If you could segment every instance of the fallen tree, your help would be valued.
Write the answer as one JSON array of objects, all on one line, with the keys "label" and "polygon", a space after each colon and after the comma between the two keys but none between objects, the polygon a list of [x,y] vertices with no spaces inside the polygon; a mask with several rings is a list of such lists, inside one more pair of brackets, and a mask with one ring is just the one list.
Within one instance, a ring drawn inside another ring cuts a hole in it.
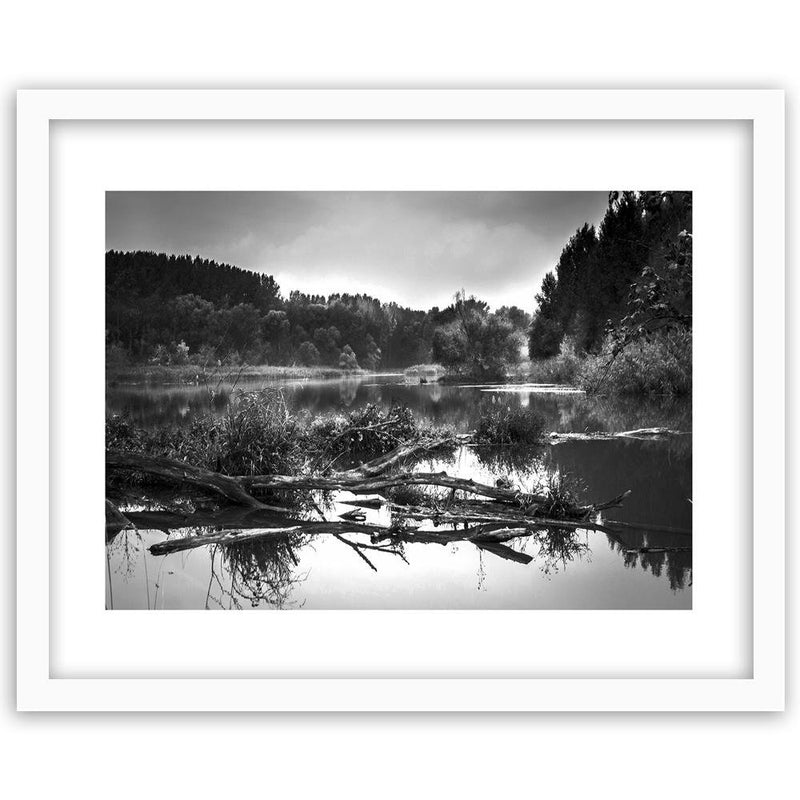
[{"label": "fallen tree", "polygon": [[143,473],[180,484],[185,484],[220,495],[231,502],[253,508],[268,508],[255,498],[244,488],[239,480],[173,459],[142,454],[109,450],[106,454],[106,468]]},{"label": "fallen tree", "polygon": [[[107,468],[137,472],[216,493],[232,503],[254,509],[284,513],[289,511],[289,507],[266,504],[252,495],[252,490],[266,491],[292,491],[305,490],[350,491],[357,494],[374,494],[393,487],[414,485],[443,487],[521,507],[532,517],[551,508],[551,498],[544,494],[528,493],[502,485],[491,485],[449,475],[445,472],[407,472],[385,475],[389,469],[423,452],[440,448],[452,438],[442,440],[404,444],[385,455],[352,469],[327,475],[298,475],[227,476],[172,459],[110,450],[106,457]],[[565,518],[584,519],[594,512],[617,505],[624,499],[626,493],[605,503],[593,505],[574,505],[561,511]]]},{"label": "fallen tree", "polygon": [[663,427],[653,427],[617,432],[569,432],[565,433],[559,432],[552,432],[546,437],[549,444],[559,444],[574,441],[603,441],[625,439],[633,440],[656,441],[678,436],[691,435],[686,432],[678,431]]}]

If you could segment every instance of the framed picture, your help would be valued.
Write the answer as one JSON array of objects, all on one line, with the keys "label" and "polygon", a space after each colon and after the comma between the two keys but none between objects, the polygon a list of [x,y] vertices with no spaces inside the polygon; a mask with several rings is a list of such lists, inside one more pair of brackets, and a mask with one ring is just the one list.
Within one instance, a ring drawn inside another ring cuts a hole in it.
[{"label": "framed picture", "polygon": [[781,710],[784,702],[784,102],[780,91],[299,90],[233,91],[33,91],[18,94],[18,707],[23,710],[450,711]]}]

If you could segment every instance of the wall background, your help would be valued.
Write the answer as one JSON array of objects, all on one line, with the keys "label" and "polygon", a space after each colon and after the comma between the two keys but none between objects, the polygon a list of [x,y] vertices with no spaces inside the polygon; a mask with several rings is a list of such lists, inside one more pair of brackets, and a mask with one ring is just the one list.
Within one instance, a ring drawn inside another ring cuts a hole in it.
[{"label": "wall background", "polygon": [[[0,218],[3,264],[2,352],[8,376],[2,393],[0,451],[5,457],[3,551],[0,733],[5,792],[12,796],[39,796],[72,788],[85,797],[198,796],[347,794],[356,797],[519,795],[647,797],[652,798],[707,795],[789,797],[796,789],[795,757],[800,724],[792,689],[798,671],[790,621],[788,712],[782,715],[609,715],[326,717],[321,716],[19,715],[14,710],[14,530],[14,444],[15,92],[16,88],[283,87],[776,88],[787,89],[787,143],[792,144],[800,84],[795,45],[797,22],[791,5],[771,0],[756,4],[676,1],[656,6],[624,0],[605,5],[583,1],[543,6],[521,2],[406,2],[394,5],[344,0],[337,2],[141,2],[119,5],[81,0],[60,4],[33,0],[5,8],[0,65],[3,146],[0,161]],[[788,230],[797,229],[797,162],[788,153]],[[788,575],[798,574],[797,549],[789,543]],[[789,584],[789,621],[797,618],[797,594]],[[798,351],[797,328],[790,320],[790,350]],[[798,496],[799,484],[790,470],[788,496]],[[790,276],[790,296],[797,303],[797,281]]]}]

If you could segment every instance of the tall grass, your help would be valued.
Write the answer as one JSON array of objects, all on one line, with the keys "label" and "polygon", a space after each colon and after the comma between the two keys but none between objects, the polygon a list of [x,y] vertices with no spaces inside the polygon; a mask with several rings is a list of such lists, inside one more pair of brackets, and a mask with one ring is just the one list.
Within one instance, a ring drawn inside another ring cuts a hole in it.
[{"label": "tall grass", "polygon": [[333,457],[349,455],[367,459],[379,456],[420,434],[420,429],[410,409],[404,406],[393,406],[386,411],[373,403],[345,414],[330,414],[310,419],[307,430],[309,448]]},{"label": "tall grass", "polygon": [[195,418],[189,426],[167,426],[147,431],[135,428],[127,417],[113,416],[106,421],[106,443],[108,448],[168,457],[228,475],[297,474],[310,467],[320,469],[348,458],[367,460],[387,453],[399,445],[418,438],[433,435],[429,427],[416,421],[410,409],[398,405],[385,410],[372,403],[345,414],[329,414],[312,417],[309,413],[294,414],[288,409],[280,391],[267,389],[256,392],[238,391],[232,396],[224,413],[218,416],[207,415]]},{"label": "tall grass", "polygon": [[545,426],[545,421],[542,415],[528,408],[512,407],[491,408],[481,415],[475,433],[475,441],[480,444],[497,445],[524,444],[533,444],[541,442]]},{"label": "tall grass", "polygon": [[166,426],[150,431],[136,430],[125,417],[113,416],[106,423],[106,447],[169,457],[227,475],[289,474],[297,472],[304,462],[305,430],[296,416],[290,414],[280,393],[271,389],[258,392],[237,392],[231,398],[223,415],[196,417],[188,427]]},{"label": "tall grass", "polygon": [[559,354],[550,358],[530,361],[521,373],[527,381],[534,383],[547,383],[569,385],[574,385],[580,372],[583,359],[577,354],[573,340],[569,337],[565,337],[561,344]]},{"label": "tall grass", "polygon": [[692,331],[678,330],[656,336],[649,341],[642,341],[630,345],[612,360],[611,346],[607,341],[600,355],[588,356],[582,363],[578,375],[578,385],[590,393],[613,395],[662,395],[677,396],[692,394]]}]

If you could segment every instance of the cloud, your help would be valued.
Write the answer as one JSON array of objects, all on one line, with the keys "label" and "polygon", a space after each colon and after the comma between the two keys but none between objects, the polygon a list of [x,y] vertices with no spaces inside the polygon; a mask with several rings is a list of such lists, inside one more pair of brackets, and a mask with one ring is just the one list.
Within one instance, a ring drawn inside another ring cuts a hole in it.
[{"label": "cloud", "polygon": [[534,295],[546,270],[552,269],[567,238],[584,222],[598,223],[606,204],[605,192],[262,192],[176,192],[146,193],[108,193],[107,246],[122,249],[149,249],[170,252],[188,252],[275,275],[285,295],[293,288],[325,295],[337,291],[361,292],[421,308],[448,304],[458,288],[480,296],[495,306],[514,303],[532,309]]}]

